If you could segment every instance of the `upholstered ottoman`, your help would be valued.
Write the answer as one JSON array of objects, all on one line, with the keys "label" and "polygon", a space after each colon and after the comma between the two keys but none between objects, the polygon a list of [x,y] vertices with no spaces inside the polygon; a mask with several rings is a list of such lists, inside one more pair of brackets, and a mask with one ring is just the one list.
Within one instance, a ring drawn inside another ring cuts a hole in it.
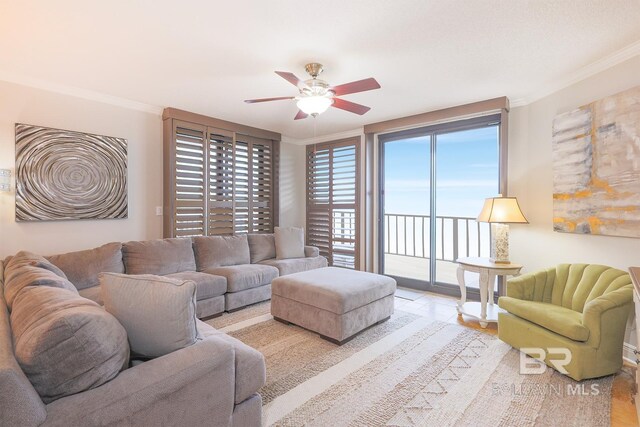
[{"label": "upholstered ottoman", "polygon": [[376,274],[334,267],[326,267],[293,274],[273,279],[272,286],[271,313],[276,320],[297,325],[318,333],[324,338],[336,343],[342,344],[359,332],[377,323],[387,320],[394,311],[394,294],[397,286],[394,279]]}]

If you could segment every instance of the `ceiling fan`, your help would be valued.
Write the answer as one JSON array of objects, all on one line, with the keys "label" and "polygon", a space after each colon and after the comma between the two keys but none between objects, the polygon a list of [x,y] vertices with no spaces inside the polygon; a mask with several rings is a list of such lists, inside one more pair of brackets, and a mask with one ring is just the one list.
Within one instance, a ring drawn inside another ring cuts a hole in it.
[{"label": "ceiling fan", "polygon": [[295,100],[299,111],[293,120],[304,119],[310,115],[315,117],[327,110],[330,106],[361,115],[365,114],[371,108],[366,106],[344,100],[336,97],[344,95],[377,89],[382,86],[373,78],[369,78],[336,86],[330,86],[326,81],[316,78],[324,71],[321,63],[310,63],[305,66],[306,71],[312,78],[305,81],[301,80],[291,72],[276,71],[275,73],[297,87],[300,93],[298,96],[280,97],[245,100],[246,103],[255,103],[280,100]]}]

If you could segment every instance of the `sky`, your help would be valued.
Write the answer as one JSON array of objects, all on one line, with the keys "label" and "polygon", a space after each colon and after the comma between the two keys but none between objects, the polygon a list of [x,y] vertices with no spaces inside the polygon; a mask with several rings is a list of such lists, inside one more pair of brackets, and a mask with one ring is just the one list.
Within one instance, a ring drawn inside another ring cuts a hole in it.
[{"label": "sky", "polygon": [[[436,142],[436,208],[438,216],[451,216],[476,217],[481,209],[485,198],[496,196],[499,190],[498,163],[498,125],[471,130],[438,135]],[[385,213],[395,213],[429,215],[429,180],[430,154],[428,137],[415,138],[389,142],[385,146]]]}]

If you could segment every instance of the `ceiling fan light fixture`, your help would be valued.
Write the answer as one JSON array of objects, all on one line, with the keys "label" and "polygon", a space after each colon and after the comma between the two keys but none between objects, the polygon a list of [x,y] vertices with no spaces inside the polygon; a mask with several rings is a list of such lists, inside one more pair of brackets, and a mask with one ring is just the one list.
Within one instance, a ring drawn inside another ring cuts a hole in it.
[{"label": "ceiling fan light fixture", "polygon": [[322,113],[326,111],[333,103],[333,99],[329,98],[325,96],[309,96],[305,97],[301,97],[297,102],[297,107],[306,114],[314,116]]}]

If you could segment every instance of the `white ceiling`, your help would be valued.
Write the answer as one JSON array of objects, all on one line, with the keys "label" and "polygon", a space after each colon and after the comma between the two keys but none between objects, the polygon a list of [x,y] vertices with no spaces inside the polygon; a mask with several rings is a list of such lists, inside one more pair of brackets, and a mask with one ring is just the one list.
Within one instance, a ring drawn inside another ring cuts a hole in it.
[{"label": "white ceiling", "polygon": [[[88,0],[0,0],[0,75],[47,82],[54,87],[81,89],[161,107],[174,107],[271,130],[293,138],[306,138],[355,129],[365,124],[504,95],[513,100],[525,98],[580,69],[640,39],[640,0],[335,0],[316,1],[264,0],[236,1],[194,0],[98,1]],[[343,97],[373,108],[363,117],[333,108],[316,119],[316,131],[312,119],[292,121],[297,111],[293,100],[251,105],[242,102],[248,98],[296,95],[296,89],[272,71],[290,71],[305,79],[304,64],[313,60],[325,64],[323,78],[333,85],[375,76],[383,89]]]}]

